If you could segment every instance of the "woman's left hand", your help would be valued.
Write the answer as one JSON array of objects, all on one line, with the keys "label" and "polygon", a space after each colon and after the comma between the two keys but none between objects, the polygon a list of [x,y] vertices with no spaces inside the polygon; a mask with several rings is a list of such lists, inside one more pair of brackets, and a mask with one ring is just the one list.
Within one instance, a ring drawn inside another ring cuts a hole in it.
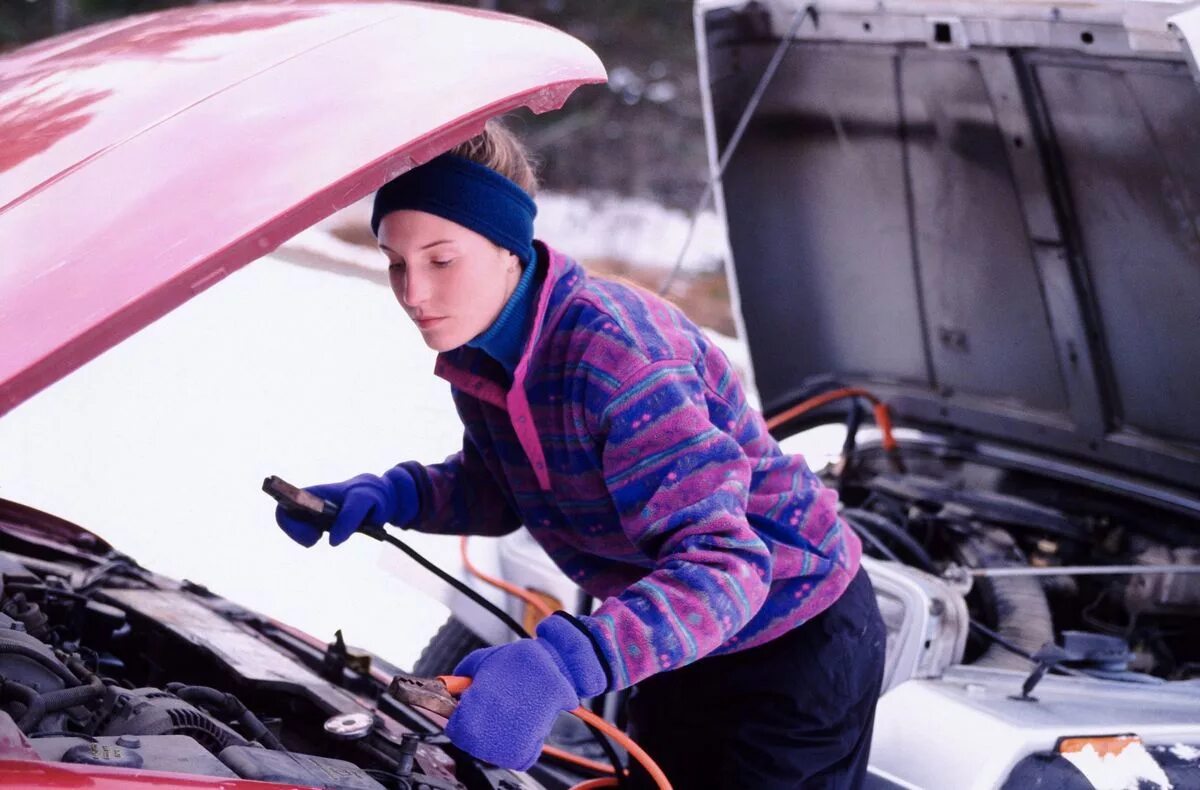
[{"label": "woman's left hand", "polygon": [[526,770],[535,763],[558,712],[571,710],[578,706],[581,698],[599,694],[609,686],[608,675],[592,640],[582,625],[563,613],[555,613],[538,625],[536,638],[476,650],[467,656],[455,669],[453,674],[472,677],[472,685],[463,693],[457,708],[448,721],[445,731],[455,745],[479,759],[507,768]]}]

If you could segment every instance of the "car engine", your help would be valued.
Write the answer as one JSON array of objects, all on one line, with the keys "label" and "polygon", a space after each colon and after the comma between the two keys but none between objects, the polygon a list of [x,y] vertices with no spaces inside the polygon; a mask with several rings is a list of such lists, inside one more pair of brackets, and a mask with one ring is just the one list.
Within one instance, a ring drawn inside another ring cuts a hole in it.
[{"label": "car engine", "polygon": [[395,669],[377,660],[374,673],[340,639],[327,646],[218,597],[198,585],[165,579],[110,551],[101,559],[80,551],[72,563],[41,541],[25,541],[5,530],[0,558],[0,744],[6,744],[3,759],[174,772],[192,775],[249,779],[344,790],[487,788],[501,790],[544,787],[532,778],[482,764],[453,748],[434,720],[386,695],[386,676]]},{"label": "car engine", "polygon": [[863,539],[864,551],[878,558],[906,563],[938,576],[969,575],[968,606],[973,625],[964,662],[1028,671],[1029,657],[1048,645],[1091,645],[1095,660],[1082,662],[1092,675],[1140,683],[1200,678],[1200,644],[1193,638],[1200,624],[1200,574],[1193,572],[1200,561],[1200,526],[1196,514],[1155,500],[1148,491],[1119,494],[1111,481],[1070,481],[980,460],[976,455],[943,447],[922,453],[907,445],[903,470],[897,469],[893,459],[879,450],[862,452],[848,465],[826,471],[826,482],[839,488],[846,519]]}]

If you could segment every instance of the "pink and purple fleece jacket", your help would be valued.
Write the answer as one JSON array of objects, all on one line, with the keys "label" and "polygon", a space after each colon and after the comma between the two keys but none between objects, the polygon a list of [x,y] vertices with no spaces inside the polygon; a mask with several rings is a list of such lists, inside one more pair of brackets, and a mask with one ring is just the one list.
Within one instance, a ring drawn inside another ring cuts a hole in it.
[{"label": "pink and purple fleece jacket", "polygon": [[732,652],[766,642],[819,614],[840,596],[860,566],[861,542],[836,515],[836,493],[822,485],[800,456],[783,454],[757,411],[750,407],[726,356],[677,308],[640,288],[590,276],[574,261],[537,241],[540,284],[529,337],[512,378],[483,350],[467,345],[439,354],[434,373],[448,381],[465,429],[462,450],[438,464],[403,463],[416,480],[422,506],[409,527],[422,532],[499,536],[525,525],[557,565],[583,589],[601,601],[592,615],[579,618],[608,662],[614,691],[708,655]]}]

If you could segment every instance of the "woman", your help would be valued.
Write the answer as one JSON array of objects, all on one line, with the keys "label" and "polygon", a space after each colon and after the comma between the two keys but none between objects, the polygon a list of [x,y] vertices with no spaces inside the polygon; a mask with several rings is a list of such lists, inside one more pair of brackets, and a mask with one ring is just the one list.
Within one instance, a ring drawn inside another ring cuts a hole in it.
[{"label": "woman", "polygon": [[[557,612],[537,626],[536,637],[472,652],[454,672],[474,678],[445,730],[455,744],[480,759],[521,770],[533,764],[556,715],[586,697],[634,686],[629,703],[630,732],[679,788],[857,787],[863,779],[886,638],[869,580],[859,568],[861,542],[836,516],[836,493],[823,487],[801,457],[782,454],[722,353],[676,307],[636,287],[591,277],[576,262],[533,238],[535,178],[519,141],[493,121],[482,135],[386,184],[376,195],[371,226],[387,258],[393,293],[438,356],[434,372],[447,380],[465,428],[462,450],[438,464],[401,463],[379,476],[369,474],[307,489],[342,506],[329,540],[336,546],[364,524],[391,524],[424,532],[499,536],[525,525],[563,571],[601,603],[589,617]],[[276,521],[296,541],[312,546],[320,532],[279,509]],[[634,765],[633,784],[644,787],[648,777]]]}]

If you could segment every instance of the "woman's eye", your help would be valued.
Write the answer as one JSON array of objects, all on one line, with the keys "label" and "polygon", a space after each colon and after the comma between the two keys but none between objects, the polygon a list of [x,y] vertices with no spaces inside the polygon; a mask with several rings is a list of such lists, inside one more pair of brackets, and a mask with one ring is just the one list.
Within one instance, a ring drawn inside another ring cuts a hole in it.
[{"label": "woman's eye", "polygon": [[449,259],[445,260],[435,260],[430,262],[435,266],[440,267],[444,267],[450,265],[454,259]]},{"label": "woman's eye", "polygon": [[403,273],[405,269],[405,264],[402,262],[390,262],[388,266],[389,271],[399,273]]}]

